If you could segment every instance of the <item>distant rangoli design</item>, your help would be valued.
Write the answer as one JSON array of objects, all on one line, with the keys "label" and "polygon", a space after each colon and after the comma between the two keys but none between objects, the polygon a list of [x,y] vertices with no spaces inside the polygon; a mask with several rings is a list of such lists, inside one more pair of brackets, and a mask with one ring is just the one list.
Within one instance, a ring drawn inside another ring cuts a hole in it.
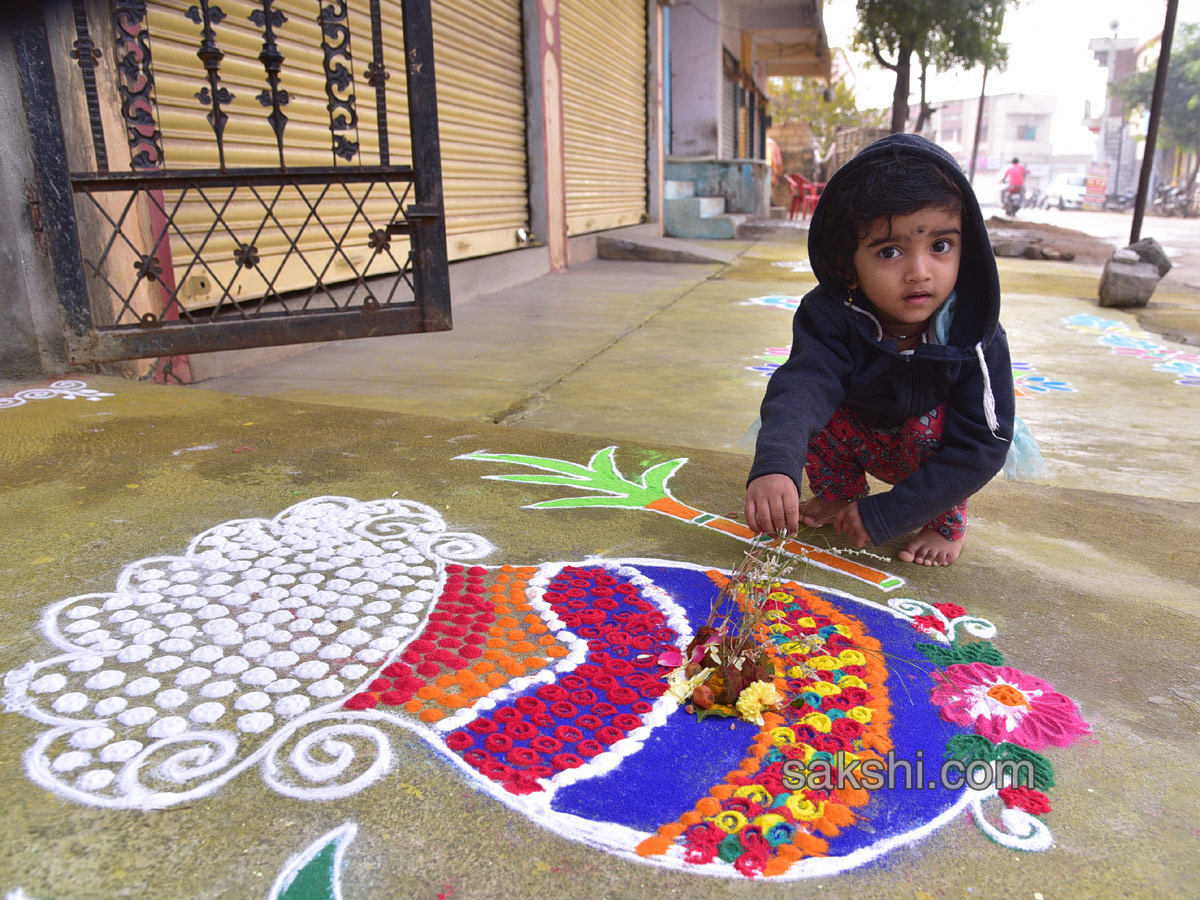
[{"label": "distant rangoli design", "polygon": [[1036,373],[1036,367],[1030,363],[1021,361],[1013,361],[1011,365],[1016,397],[1020,399],[1027,399],[1038,395],[1060,393],[1072,393],[1076,391],[1068,382],[1047,377]]},{"label": "distant rangoli design", "polygon": [[1175,383],[1186,386],[1200,386],[1200,354],[1172,349],[1153,340],[1154,335],[1117,320],[1108,320],[1093,315],[1081,314],[1062,319],[1068,328],[1085,333],[1098,335],[1098,342],[1110,348],[1117,355],[1152,361],[1154,370],[1164,372],[1176,376]]}]

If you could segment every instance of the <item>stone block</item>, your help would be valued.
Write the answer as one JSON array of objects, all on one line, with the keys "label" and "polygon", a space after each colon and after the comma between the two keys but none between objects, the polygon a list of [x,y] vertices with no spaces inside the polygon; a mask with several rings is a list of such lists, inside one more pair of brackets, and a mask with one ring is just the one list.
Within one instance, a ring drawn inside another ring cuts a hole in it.
[{"label": "stone block", "polygon": [[1016,258],[1023,257],[1026,250],[1030,245],[1028,242],[1015,240],[1003,240],[995,242],[992,246],[995,257]]},{"label": "stone block", "polygon": [[1172,268],[1172,264],[1160,244],[1153,238],[1142,238],[1141,240],[1129,245],[1126,249],[1136,252],[1141,261],[1155,266],[1160,277],[1165,276]]},{"label": "stone block", "polygon": [[1099,287],[1099,306],[1104,307],[1131,307],[1144,306],[1152,295],[1160,279],[1157,268],[1151,264],[1138,261],[1130,262],[1116,258],[1122,252],[1118,250],[1105,266]]}]

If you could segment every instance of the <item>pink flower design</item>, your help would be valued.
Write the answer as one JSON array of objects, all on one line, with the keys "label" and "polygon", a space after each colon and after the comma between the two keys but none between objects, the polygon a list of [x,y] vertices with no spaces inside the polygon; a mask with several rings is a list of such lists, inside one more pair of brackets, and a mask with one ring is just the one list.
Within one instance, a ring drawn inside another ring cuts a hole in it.
[{"label": "pink flower design", "polygon": [[998,667],[978,662],[952,665],[933,675],[938,682],[931,694],[931,701],[940,708],[942,719],[963,726],[973,726],[976,733],[996,743],[1011,742],[1038,751],[1047,745],[1066,746],[1091,731],[1090,726],[1082,719],[1074,702],[1064,695],[1055,691],[1050,683],[1010,667]]}]

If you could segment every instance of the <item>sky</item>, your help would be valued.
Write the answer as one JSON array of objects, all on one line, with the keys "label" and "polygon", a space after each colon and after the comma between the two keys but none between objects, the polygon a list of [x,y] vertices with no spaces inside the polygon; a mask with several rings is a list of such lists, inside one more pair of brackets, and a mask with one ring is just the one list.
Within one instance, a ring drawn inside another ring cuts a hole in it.
[{"label": "sky", "polygon": [[[1111,22],[1118,22],[1117,37],[1147,40],[1163,30],[1166,0],[1024,0],[1007,10],[1001,39],[1010,45],[1007,72],[988,74],[987,94],[1021,93],[1057,96],[1058,102],[1050,134],[1055,153],[1091,154],[1096,137],[1080,124],[1088,100],[1095,116],[1102,109],[1107,71],[1099,66],[1088,46],[1090,39],[1112,37]],[[867,66],[868,55],[847,51],[855,72],[855,90],[859,108],[888,108],[891,104],[895,75],[877,65]],[[927,92],[932,102],[979,96],[983,68],[932,76]],[[855,0],[830,0],[823,9],[829,46],[847,48],[856,22]],[[1178,0],[1177,24],[1200,22],[1200,0]],[[912,104],[919,99],[919,87],[914,72]]]}]

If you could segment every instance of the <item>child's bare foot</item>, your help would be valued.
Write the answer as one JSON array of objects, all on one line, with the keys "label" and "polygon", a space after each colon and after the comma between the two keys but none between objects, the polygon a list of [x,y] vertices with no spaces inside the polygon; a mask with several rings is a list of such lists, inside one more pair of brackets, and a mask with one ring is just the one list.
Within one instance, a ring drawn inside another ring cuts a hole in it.
[{"label": "child's bare foot", "polygon": [[811,528],[821,527],[830,523],[837,514],[848,506],[852,500],[824,501],[813,498],[805,502],[801,510],[801,520],[804,525]]},{"label": "child's bare foot", "polygon": [[962,540],[952,541],[933,529],[924,527],[897,556],[901,561],[930,566],[949,566],[957,559],[963,544]]}]

